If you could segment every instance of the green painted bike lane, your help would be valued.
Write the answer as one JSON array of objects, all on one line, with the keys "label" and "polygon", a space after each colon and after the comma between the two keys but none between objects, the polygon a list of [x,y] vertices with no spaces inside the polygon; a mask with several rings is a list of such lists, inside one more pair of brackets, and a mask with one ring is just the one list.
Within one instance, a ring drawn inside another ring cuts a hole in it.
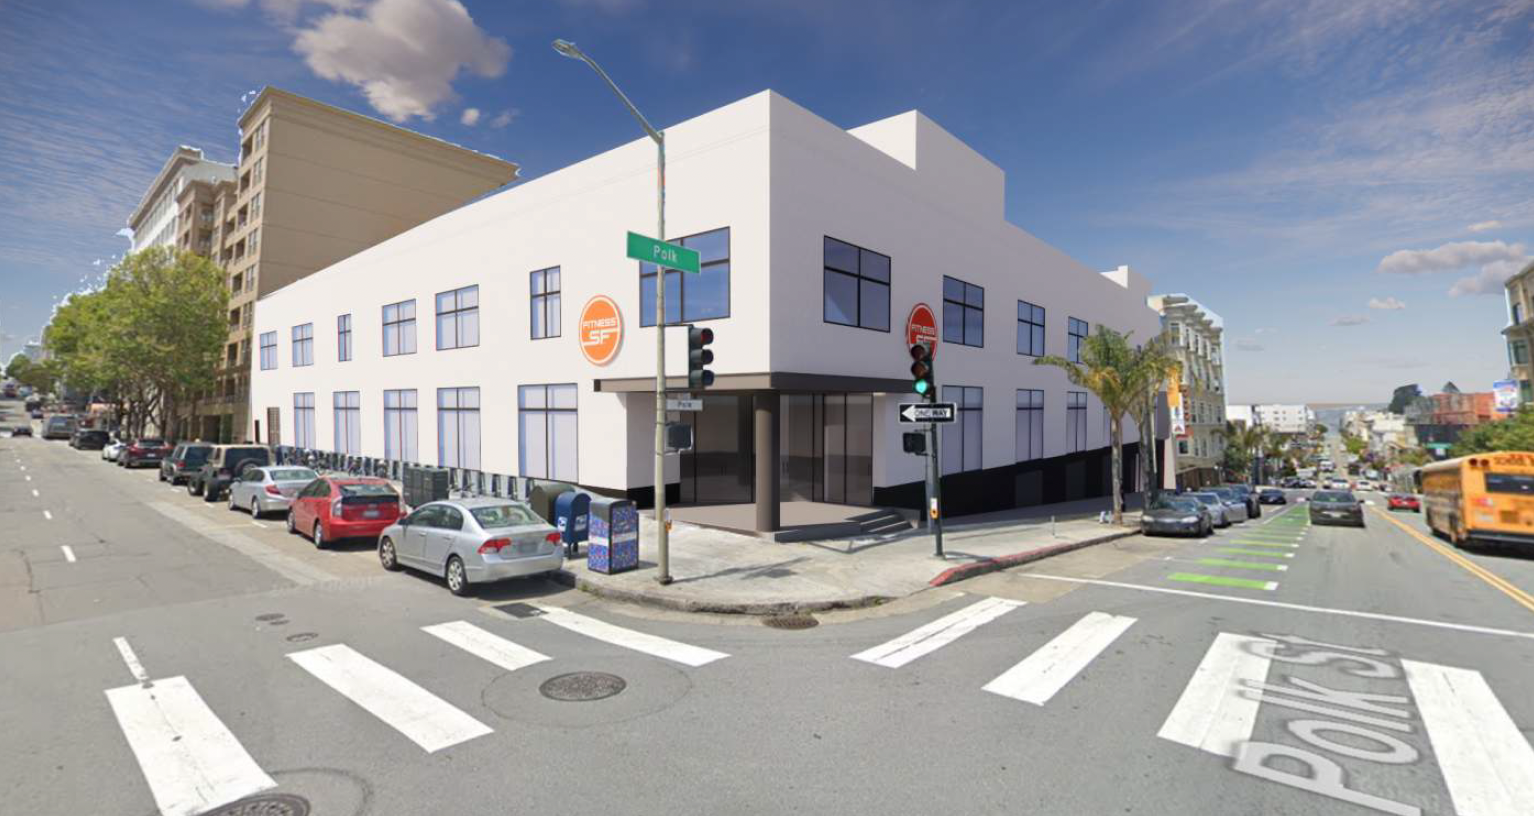
[{"label": "green painted bike lane", "polygon": [[1199,557],[1193,563],[1210,569],[1198,572],[1176,571],[1166,576],[1168,581],[1268,592],[1276,590],[1280,583],[1263,575],[1287,571],[1289,562],[1296,556],[1309,525],[1308,517],[1287,510],[1265,522],[1247,522],[1239,527],[1228,528],[1226,534],[1207,540],[1214,552],[1226,556],[1248,556],[1244,558],[1218,557]]}]

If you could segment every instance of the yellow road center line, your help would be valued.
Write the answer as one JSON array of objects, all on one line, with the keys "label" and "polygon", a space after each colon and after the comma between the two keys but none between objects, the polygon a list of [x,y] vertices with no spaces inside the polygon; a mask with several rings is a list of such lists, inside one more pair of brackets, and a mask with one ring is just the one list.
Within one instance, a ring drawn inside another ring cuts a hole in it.
[{"label": "yellow road center line", "polygon": [[1370,508],[1378,515],[1404,531],[1421,542],[1505,594],[1534,613],[1534,597],[1487,569],[1471,561],[1452,549],[1425,535],[1401,521],[1375,508]]}]

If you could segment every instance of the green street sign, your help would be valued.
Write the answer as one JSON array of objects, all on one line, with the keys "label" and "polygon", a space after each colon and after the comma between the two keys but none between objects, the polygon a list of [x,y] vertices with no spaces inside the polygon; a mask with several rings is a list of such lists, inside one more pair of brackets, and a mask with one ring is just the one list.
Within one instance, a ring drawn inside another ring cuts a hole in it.
[{"label": "green street sign", "polygon": [[627,232],[627,257],[633,259],[656,264],[662,267],[693,273],[700,273],[700,256],[697,251],[675,244],[668,243],[634,233]]}]

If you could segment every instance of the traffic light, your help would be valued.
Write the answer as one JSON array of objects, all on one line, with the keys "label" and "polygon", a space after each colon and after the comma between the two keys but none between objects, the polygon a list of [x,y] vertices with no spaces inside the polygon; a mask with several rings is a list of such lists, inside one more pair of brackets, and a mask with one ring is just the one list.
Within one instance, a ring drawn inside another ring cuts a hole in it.
[{"label": "traffic light", "polygon": [[695,390],[705,388],[713,384],[715,377],[714,373],[705,367],[714,361],[713,351],[705,347],[714,341],[713,329],[689,326],[688,335],[688,388]]},{"label": "traffic light", "polygon": [[913,390],[919,395],[929,400],[935,399],[935,388],[933,362],[930,349],[925,343],[915,343],[910,348],[910,355],[913,361],[910,370],[913,377]]}]

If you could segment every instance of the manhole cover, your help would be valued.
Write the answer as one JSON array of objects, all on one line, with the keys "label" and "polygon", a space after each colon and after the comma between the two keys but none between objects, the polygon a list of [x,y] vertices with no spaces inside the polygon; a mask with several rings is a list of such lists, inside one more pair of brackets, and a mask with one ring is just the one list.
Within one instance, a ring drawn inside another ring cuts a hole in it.
[{"label": "manhole cover", "polygon": [[285,638],[288,642],[304,642],[315,639],[318,635],[312,632],[303,632],[299,633],[296,633]]},{"label": "manhole cover", "polygon": [[773,628],[789,630],[799,630],[812,628],[818,625],[818,620],[810,615],[782,615],[765,617],[762,621],[763,625]]},{"label": "manhole cover", "polygon": [[542,616],[545,612],[527,603],[517,602],[496,605],[494,608],[515,618],[524,619]]},{"label": "manhole cover", "polygon": [[269,622],[283,619],[286,617],[284,613],[267,613],[256,616],[255,619],[262,622]]},{"label": "manhole cover", "polygon": [[208,812],[205,816],[307,816],[310,812],[310,804],[306,799],[294,795],[284,794],[271,794],[247,798]]},{"label": "manhole cover", "polygon": [[540,684],[539,691],[547,698],[560,701],[594,701],[614,696],[626,689],[626,681],[615,675],[599,672],[576,672],[556,676]]}]

